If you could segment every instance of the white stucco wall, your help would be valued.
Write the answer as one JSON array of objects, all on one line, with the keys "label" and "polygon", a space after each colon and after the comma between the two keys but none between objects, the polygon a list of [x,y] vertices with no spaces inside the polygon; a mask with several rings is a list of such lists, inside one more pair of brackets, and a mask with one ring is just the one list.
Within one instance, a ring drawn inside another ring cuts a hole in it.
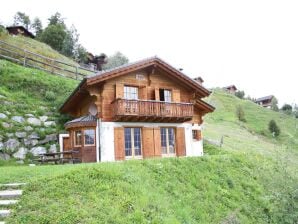
[{"label": "white stucco wall", "polygon": [[192,136],[192,130],[201,130],[201,127],[197,125],[192,127],[192,124],[186,123],[153,123],[131,122],[101,122],[99,127],[101,156],[101,161],[115,161],[114,137],[114,128],[117,127],[129,126],[154,127],[184,127],[185,129],[186,156],[203,156],[203,146],[202,141],[193,141]]}]

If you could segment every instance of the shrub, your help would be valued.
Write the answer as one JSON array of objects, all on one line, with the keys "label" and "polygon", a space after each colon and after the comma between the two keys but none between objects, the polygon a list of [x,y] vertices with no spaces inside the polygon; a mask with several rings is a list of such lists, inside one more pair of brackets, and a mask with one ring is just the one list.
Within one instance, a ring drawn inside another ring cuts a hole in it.
[{"label": "shrub", "polygon": [[276,137],[280,135],[280,129],[274,120],[270,120],[269,125],[268,123],[268,128],[270,132],[271,132],[274,137]]},{"label": "shrub", "polygon": [[55,93],[51,91],[46,91],[45,96],[46,100],[50,101],[54,101],[56,98]]},{"label": "shrub", "polygon": [[246,122],[245,115],[244,111],[241,105],[238,105],[236,108],[236,115],[239,121]]},{"label": "shrub", "polygon": [[235,92],[235,96],[236,96],[241,99],[243,99],[245,95],[245,92],[243,91],[237,91]]}]

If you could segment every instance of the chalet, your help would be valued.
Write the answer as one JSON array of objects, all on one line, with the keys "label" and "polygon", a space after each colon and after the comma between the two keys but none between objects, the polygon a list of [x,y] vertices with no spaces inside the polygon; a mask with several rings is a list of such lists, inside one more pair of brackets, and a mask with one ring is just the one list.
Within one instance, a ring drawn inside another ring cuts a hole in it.
[{"label": "chalet", "polygon": [[193,79],[195,80],[195,81],[201,85],[202,85],[204,81],[201,77],[197,77]]},{"label": "chalet", "polygon": [[147,59],[121,66],[110,70],[102,71],[93,76],[84,79],[72,93],[61,107],[59,112],[72,115],[75,119],[66,123],[65,127],[69,134],[60,135],[61,150],[75,150],[79,151],[78,155],[82,162],[89,162],[110,161],[130,159],[138,159],[154,157],[189,156],[203,156],[202,132],[203,115],[216,109],[202,100],[211,93],[198,83],[156,56]]},{"label": "chalet", "polygon": [[7,30],[9,34],[14,35],[21,35],[32,38],[35,38],[35,36],[29,31],[24,27],[22,26],[9,26],[11,27],[6,27],[6,31]]},{"label": "chalet", "polygon": [[274,97],[273,95],[269,95],[269,96],[262,97],[257,99],[256,100],[255,102],[260,105],[264,107],[269,108],[272,106],[272,101]]},{"label": "chalet", "polygon": [[238,90],[237,89],[235,85],[229,85],[231,86],[227,86],[223,88],[223,89],[232,94],[236,94],[234,93]]}]

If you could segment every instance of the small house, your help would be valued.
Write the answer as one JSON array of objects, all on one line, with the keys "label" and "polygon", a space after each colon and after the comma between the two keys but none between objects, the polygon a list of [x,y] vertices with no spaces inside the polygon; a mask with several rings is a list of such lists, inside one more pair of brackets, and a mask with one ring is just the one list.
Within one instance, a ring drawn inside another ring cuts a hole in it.
[{"label": "small house", "polygon": [[202,77],[198,77],[194,78],[195,81],[201,85],[203,84],[204,80],[203,81]]},{"label": "small house", "polygon": [[26,37],[35,38],[35,36],[29,31],[24,27],[22,26],[9,26],[11,27],[6,27],[6,29],[10,35],[22,35]]},{"label": "small house", "polygon": [[272,101],[274,97],[273,95],[269,95],[269,96],[262,97],[257,99],[256,100],[255,102],[260,105],[264,107],[269,108],[272,106]]},{"label": "small house", "polygon": [[216,109],[201,99],[209,95],[210,91],[169,64],[157,57],[153,57],[136,62],[124,65],[105,71],[101,71],[94,75],[84,79],[81,82],[60,108],[61,113],[68,114],[75,118],[65,124],[65,129],[69,132],[60,136],[62,150],[77,150],[81,162],[92,162],[109,161],[163,157],[190,156],[203,156],[202,124],[204,115]]},{"label": "small house", "polygon": [[237,89],[235,85],[229,85],[231,86],[227,86],[223,88],[223,89],[232,94],[236,94],[234,93],[238,90]]}]

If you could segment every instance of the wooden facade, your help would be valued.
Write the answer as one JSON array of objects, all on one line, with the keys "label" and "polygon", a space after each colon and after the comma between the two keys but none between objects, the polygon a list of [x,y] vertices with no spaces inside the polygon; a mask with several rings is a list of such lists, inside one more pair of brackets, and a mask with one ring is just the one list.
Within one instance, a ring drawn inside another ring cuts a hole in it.
[{"label": "wooden facade", "polygon": [[[207,96],[211,93],[198,83],[172,67],[160,59],[155,57],[135,63],[117,68],[106,72],[101,72],[97,75],[84,80],[81,83],[60,109],[61,113],[67,113],[75,117],[79,117],[87,115],[90,111],[91,106],[96,107],[96,117],[102,122],[114,122],[113,124],[129,123],[128,127],[136,127],[141,128],[135,131],[141,134],[141,143],[138,142],[135,150],[139,153],[139,148],[141,145],[141,158],[158,157],[163,156],[161,144],[165,144],[163,150],[165,150],[165,145],[170,144],[170,149],[177,156],[186,156],[186,149],[184,128],[176,126],[169,130],[163,129],[163,135],[161,131],[162,126],[158,127],[147,127],[146,124],[163,123],[172,123],[179,124],[188,123],[194,125],[200,125],[202,122],[202,116],[207,113],[212,112],[214,108],[200,99]],[[127,148],[125,141],[130,141],[129,137],[125,136],[125,125],[121,127],[115,126],[113,131],[115,160],[122,160],[126,157],[125,153],[131,153]],[[95,146],[87,155],[88,159],[93,158],[95,150]],[[75,130],[73,126],[70,130],[70,140]],[[81,146],[80,151],[88,150]],[[136,141],[136,137],[132,137],[132,141]],[[132,145],[136,143],[131,142]]]}]

